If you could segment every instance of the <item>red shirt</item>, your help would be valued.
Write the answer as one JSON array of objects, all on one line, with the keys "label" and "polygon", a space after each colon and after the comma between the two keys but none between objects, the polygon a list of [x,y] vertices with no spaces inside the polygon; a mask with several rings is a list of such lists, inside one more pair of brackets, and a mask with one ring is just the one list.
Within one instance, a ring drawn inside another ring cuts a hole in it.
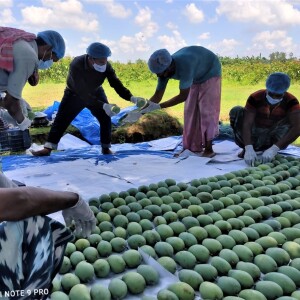
[{"label": "red shirt", "polygon": [[261,127],[266,128],[271,127],[276,124],[281,120],[285,118],[289,113],[298,111],[300,113],[300,107],[299,102],[296,97],[291,94],[287,92],[285,93],[281,102],[276,105],[270,105],[266,98],[266,89],[262,89],[255,92],[250,95],[245,105],[245,109],[250,112],[256,113],[255,122],[256,127]]}]

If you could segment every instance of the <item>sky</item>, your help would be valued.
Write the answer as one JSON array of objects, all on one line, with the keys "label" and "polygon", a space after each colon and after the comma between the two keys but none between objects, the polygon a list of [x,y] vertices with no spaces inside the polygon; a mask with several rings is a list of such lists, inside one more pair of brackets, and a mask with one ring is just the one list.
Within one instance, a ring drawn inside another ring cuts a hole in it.
[{"label": "sky", "polygon": [[51,29],[57,31],[64,37],[66,44],[66,54],[72,57],[86,53],[87,46],[93,42],[100,42],[109,46],[112,52],[111,60],[123,62],[134,61],[138,59],[147,60],[154,51],[161,48],[165,48],[173,53],[183,47],[191,45],[199,45],[211,50],[220,56],[236,57],[259,56],[269,58],[270,53],[279,52],[284,52],[288,55],[300,58],[300,0],[165,0],[134,1],[129,0],[0,0],[0,12],[1,26],[14,27],[28,31],[36,34],[40,31]]}]

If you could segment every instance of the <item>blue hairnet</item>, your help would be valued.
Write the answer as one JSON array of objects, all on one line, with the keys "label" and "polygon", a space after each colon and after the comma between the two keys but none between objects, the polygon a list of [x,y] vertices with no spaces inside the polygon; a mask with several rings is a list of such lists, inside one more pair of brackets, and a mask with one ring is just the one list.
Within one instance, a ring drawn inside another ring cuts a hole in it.
[{"label": "blue hairnet", "polygon": [[277,72],[270,74],[266,82],[266,87],[269,92],[277,94],[282,94],[287,91],[290,85],[290,78],[287,74],[280,72]]},{"label": "blue hairnet", "polygon": [[169,52],[165,49],[158,49],[160,50],[156,50],[150,57],[148,61],[148,66],[151,72],[154,73],[158,74],[164,72],[170,65],[172,61],[172,57]]},{"label": "blue hairnet", "polygon": [[98,42],[93,42],[95,43],[90,44],[87,49],[86,52],[88,55],[94,58],[106,58],[110,56],[111,56],[111,50],[107,46],[103,44]]},{"label": "blue hairnet", "polygon": [[55,52],[56,56],[60,59],[64,57],[65,53],[65,44],[64,40],[61,35],[57,32],[52,30],[48,30],[37,33],[37,36],[44,40],[45,43],[52,46],[52,51]]}]

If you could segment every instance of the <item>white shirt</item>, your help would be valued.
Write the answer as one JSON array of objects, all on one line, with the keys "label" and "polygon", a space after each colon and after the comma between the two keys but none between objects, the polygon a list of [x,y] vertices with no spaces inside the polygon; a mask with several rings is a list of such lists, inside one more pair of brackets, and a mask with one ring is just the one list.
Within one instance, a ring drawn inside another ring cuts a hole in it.
[{"label": "white shirt", "polygon": [[28,42],[23,40],[19,40],[13,43],[13,53],[14,65],[13,72],[9,72],[3,69],[0,69],[0,92],[7,92],[13,97],[18,99],[22,99],[22,91],[28,79],[33,73],[39,62],[38,55],[38,49],[37,45],[35,41]]}]

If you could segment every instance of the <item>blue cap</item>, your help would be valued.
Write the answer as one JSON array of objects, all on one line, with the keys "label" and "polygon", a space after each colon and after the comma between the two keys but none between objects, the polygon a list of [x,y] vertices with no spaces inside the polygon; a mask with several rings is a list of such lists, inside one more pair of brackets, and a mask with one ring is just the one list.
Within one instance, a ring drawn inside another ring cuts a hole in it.
[{"label": "blue cap", "polygon": [[52,51],[55,52],[56,56],[60,59],[64,57],[65,53],[65,44],[64,40],[61,35],[57,32],[52,30],[47,30],[38,33],[37,36],[38,37],[44,40],[45,43],[52,46]]},{"label": "blue cap", "polygon": [[111,50],[107,46],[103,44],[98,42],[93,42],[95,43],[90,44],[87,49],[86,52],[88,55],[94,58],[106,58],[110,56],[111,56]]},{"label": "blue cap", "polygon": [[154,73],[158,74],[164,72],[170,65],[172,61],[172,57],[168,50],[164,49],[158,49],[160,50],[156,50],[150,57],[148,61],[148,66],[151,72]]},{"label": "blue cap", "polygon": [[287,74],[280,72],[277,72],[270,74],[266,82],[266,88],[269,92],[277,94],[282,94],[287,91],[290,86],[290,78]]}]

